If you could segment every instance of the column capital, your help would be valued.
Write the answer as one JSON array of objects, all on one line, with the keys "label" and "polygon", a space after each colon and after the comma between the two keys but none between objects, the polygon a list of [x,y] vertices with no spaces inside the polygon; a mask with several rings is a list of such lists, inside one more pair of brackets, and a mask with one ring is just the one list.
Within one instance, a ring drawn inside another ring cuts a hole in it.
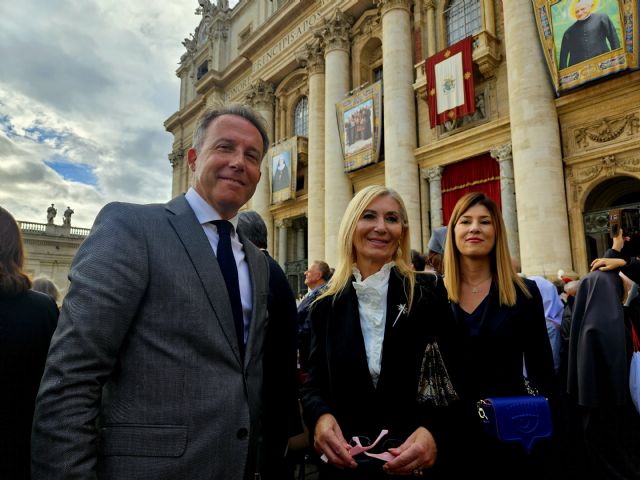
[{"label": "column capital", "polygon": [[430,183],[435,182],[440,182],[442,176],[443,168],[444,167],[438,166],[434,167],[421,169],[421,173],[424,179],[427,179]]},{"label": "column capital", "polygon": [[266,108],[270,109],[273,108],[275,98],[274,91],[274,85],[261,79],[258,79],[249,86],[245,94],[246,101],[254,108]]},{"label": "column capital", "polygon": [[168,154],[168,158],[171,165],[174,169],[182,164],[183,158],[184,158],[184,154],[181,148],[173,150],[171,153]]},{"label": "column capital", "polygon": [[309,43],[308,43],[300,50],[296,52],[295,56],[297,61],[302,67],[306,68],[309,76],[316,74],[325,74],[324,51],[323,47],[319,41],[314,41]]},{"label": "column capital", "polygon": [[423,0],[422,3],[424,9],[428,11],[429,10],[435,10],[436,7],[435,0]]},{"label": "column capital", "polygon": [[314,31],[314,36],[322,40],[325,48],[325,54],[333,50],[340,50],[349,51],[351,38],[351,27],[354,22],[353,17],[344,13],[339,9],[336,9],[331,17],[325,20],[323,24]]},{"label": "column capital", "polygon": [[376,0],[376,4],[380,11],[382,15],[393,9],[401,9],[406,10],[407,13],[411,13],[410,12],[412,1],[410,0]]},{"label": "column capital", "polygon": [[491,157],[500,163],[506,161],[512,161],[513,158],[512,153],[512,143],[507,143],[502,145],[491,147],[490,152]]}]

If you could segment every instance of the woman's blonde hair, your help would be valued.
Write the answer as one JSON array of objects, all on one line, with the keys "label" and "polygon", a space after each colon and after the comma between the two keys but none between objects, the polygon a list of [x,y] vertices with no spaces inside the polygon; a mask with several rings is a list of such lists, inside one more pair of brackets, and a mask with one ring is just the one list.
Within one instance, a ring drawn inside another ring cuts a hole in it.
[{"label": "woman's blonde hair", "polygon": [[410,266],[410,233],[406,208],[402,199],[396,191],[385,186],[373,185],[360,190],[351,200],[341,221],[338,234],[338,258],[334,273],[325,291],[316,300],[326,297],[336,297],[348,286],[352,273],[352,265],[357,261],[354,243],[354,235],[357,224],[366,208],[377,198],[383,196],[388,196],[394,199],[399,204],[402,228],[402,235],[397,249],[394,254],[393,258],[400,273],[408,280],[409,286],[408,298],[410,307],[412,303],[415,284],[415,276]]},{"label": "woman's blonde hair", "polygon": [[516,286],[529,298],[531,295],[523,280],[516,273],[512,265],[508,245],[506,229],[500,212],[495,202],[483,193],[479,192],[471,192],[459,199],[454,208],[448,225],[444,256],[444,270],[445,274],[444,281],[451,302],[459,303],[460,299],[461,274],[460,269],[460,253],[455,241],[455,227],[460,218],[472,207],[479,204],[484,206],[488,210],[495,229],[495,243],[490,255],[490,261],[491,271],[498,288],[500,305],[506,305],[511,306],[515,305],[517,296]]}]

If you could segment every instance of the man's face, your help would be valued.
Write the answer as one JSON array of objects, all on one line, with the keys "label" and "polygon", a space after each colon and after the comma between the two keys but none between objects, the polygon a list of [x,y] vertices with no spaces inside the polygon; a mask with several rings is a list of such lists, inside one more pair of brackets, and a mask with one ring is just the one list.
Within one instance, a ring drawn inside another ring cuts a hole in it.
[{"label": "man's face", "polygon": [[580,2],[575,5],[575,13],[576,19],[580,21],[584,20],[589,17],[592,9],[592,4],[588,2]]},{"label": "man's face", "polygon": [[308,288],[312,289],[316,287],[322,278],[322,274],[318,267],[317,263],[312,263],[309,267],[304,273],[305,279],[304,283]]},{"label": "man's face", "polygon": [[253,195],[261,175],[260,168],[263,151],[263,142],[259,131],[251,122],[237,115],[225,114],[215,119],[207,128],[201,149],[198,153],[192,147],[188,152],[188,165],[195,172],[194,189],[225,219],[233,218],[237,212]]}]

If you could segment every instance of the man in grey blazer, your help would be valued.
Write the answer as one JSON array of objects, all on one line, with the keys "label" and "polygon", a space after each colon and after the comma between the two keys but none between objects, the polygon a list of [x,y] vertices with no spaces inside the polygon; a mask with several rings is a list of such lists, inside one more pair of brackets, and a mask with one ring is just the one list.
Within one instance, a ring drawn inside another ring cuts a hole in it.
[{"label": "man in grey blazer", "polygon": [[[268,267],[265,255],[235,231],[238,209],[252,197],[260,177],[260,165],[269,144],[262,122],[250,109],[238,106],[207,112],[198,124],[187,162],[194,175],[193,189],[163,205],[109,204],[98,214],[91,233],[76,254],[70,274],[71,284],[52,343],[37,401],[32,440],[32,473],[34,479],[118,479],[253,480],[259,468],[256,464],[259,450],[264,338],[267,325]],[[221,219],[231,221],[231,248],[236,265],[240,299],[235,303],[223,275],[223,257],[217,247],[225,233],[216,221]]]}]

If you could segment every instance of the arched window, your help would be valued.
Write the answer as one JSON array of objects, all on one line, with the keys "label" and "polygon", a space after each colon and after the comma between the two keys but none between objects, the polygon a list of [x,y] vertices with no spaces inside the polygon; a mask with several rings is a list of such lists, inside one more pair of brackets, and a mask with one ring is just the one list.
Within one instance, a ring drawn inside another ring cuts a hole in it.
[{"label": "arched window", "polygon": [[446,20],[447,38],[447,45],[451,45],[468,36],[480,31],[482,27],[481,10],[480,0],[450,0],[447,9],[443,12]]},{"label": "arched window", "polygon": [[302,96],[297,103],[295,107],[294,114],[294,135],[308,137],[308,100],[306,96]]}]

